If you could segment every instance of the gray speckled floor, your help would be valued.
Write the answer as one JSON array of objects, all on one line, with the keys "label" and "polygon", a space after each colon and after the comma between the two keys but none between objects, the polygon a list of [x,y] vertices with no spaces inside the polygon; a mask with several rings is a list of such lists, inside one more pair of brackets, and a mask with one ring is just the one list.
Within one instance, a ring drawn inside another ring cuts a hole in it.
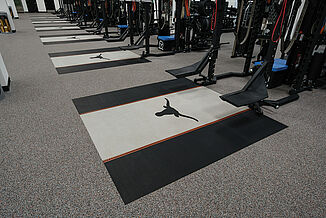
[{"label": "gray speckled floor", "polygon": [[[61,75],[57,75],[47,52],[56,52],[100,48],[107,46],[113,47],[122,43],[95,42],[45,46],[41,42],[38,36],[46,32],[36,32],[28,14],[21,14],[19,20],[15,20],[17,33],[0,37],[0,49],[12,79],[12,89],[0,103],[0,174],[0,213],[1,217],[16,216],[141,216],[191,216],[260,217],[264,216],[287,217],[326,217],[326,124],[325,120],[326,102],[326,90],[316,90],[300,94],[300,100],[276,110],[269,108],[265,110],[265,114],[289,126],[289,128],[263,140],[127,205],[124,205],[81,120],[71,99],[170,79],[174,78],[163,70],[186,65],[199,59],[204,53],[198,52],[159,58],[150,58],[150,63]],[[243,59],[230,59],[232,45],[223,45],[221,50],[216,72],[223,72],[242,69]],[[248,78],[229,78],[209,87],[223,94],[243,87]],[[286,86],[269,92],[273,99],[285,94]],[[69,31],[52,31],[48,34],[62,34]],[[222,41],[227,40],[232,35],[224,35]]]}]

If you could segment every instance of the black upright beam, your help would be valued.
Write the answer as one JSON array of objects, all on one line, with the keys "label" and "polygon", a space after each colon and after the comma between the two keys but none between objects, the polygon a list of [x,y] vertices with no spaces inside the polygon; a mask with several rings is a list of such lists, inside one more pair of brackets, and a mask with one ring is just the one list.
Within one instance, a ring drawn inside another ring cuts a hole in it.
[{"label": "black upright beam", "polygon": [[[253,22],[249,31],[248,45],[246,49],[246,58],[244,66],[242,72],[231,72],[221,73],[214,76],[214,80],[216,81],[217,80],[226,78],[231,77],[242,77],[249,76],[250,74],[250,70],[251,62],[255,45],[261,26],[263,19],[264,12],[266,5],[266,1],[258,0],[254,0],[252,8],[254,6],[252,23]],[[241,43],[236,41],[234,45],[234,50],[232,56],[236,56],[235,53],[236,55],[235,49],[236,49],[238,45],[239,47]],[[240,8],[238,16],[242,16],[242,12],[243,13]],[[242,19],[239,19],[237,22],[241,25]],[[244,8],[244,0],[240,3]],[[235,40],[238,40],[238,35],[237,35]],[[237,34],[239,34],[239,32],[240,28],[239,27]]]},{"label": "black upright beam", "polygon": [[72,21],[72,13],[71,4],[71,0],[67,0],[67,5],[66,3],[67,10],[68,20],[71,21]]},{"label": "black upright beam", "polygon": [[144,4],[145,14],[145,31],[144,29],[145,33],[145,52],[147,56],[150,52],[150,37],[149,24],[150,8],[150,3],[142,3]]},{"label": "black upright beam", "polygon": [[[275,40],[271,38],[279,37],[281,38],[282,36],[278,35],[283,33],[283,31],[280,32],[279,28],[283,25],[281,25],[282,20],[279,20],[279,24],[278,22],[277,24],[278,16],[280,12],[279,6],[278,8],[277,5],[278,0],[274,0],[271,4],[269,14],[268,20],[274,24],[270,27],[275,28],[275,25],[279,25],[274,34],[278,34],[276,36],[272,35],[273,29],[271,29],[269,34],[268,35],[269,39],[269,43],[266,55],[264,57],[264,61],[268,62],[267,63],[267,67],[266,65],[265,72],[266,74],[270,74],[272,71],[275,56],[279,41],[279,40],[273,41]],[[287,10],[291,10],[288,8],[292,8],[289,6],[293,4],[293,0],[288,0],[287,3]]]},{"label": "black upright beam", "polygon": [[134,29],[133,22],[134,18],[133,17],[132,4],[131,2],[127,2],[128,12],[128,25],[130,37],[130,45],[134,45]]},{"label": "black upright beam", "polygon": [[182,0],[176,0],[176,13],[175,30],[175,49],[176,51],[180,51],[180,36],[181,22],[181,18],[182,4]]},{"label": "black upright beam", "polygon": [[254,1],[256,1],[254,13],[255,13],[253,16],[253,23],[252,28],[250,31],[249,44],[248,42],[247,53],[246,58],[244,66],[243,71],[244,76],[248,76],[250,73],[250,69],[251,63],[253,56],[254,49],[256,41],[258,37],[259,31],[260,31],[263,20],[264,8],[265,10],[266,5],[266,1],[256,0]]},{"label": "black upright beam", "polygon": [[87,26],[87,22],[88,16],[90,16],[89,12],[88,11],[88,1],[86,0],[83,2],[82,1],[83,7],[83,13],[84,21],[84,25]]},{"label": "black upright beam", "polygon": [[160,28],[161,27],[163,23],[162,22],[162,1],[164,0],[158,0],[157,11],[158,9],[158,27]]},{"label": "black upright beam", "polygon": [[[313,26],[312,29],[312,35],[307,42],[306,48],[303,55],[303,58],[300,65],[298,69],[298,73],[296,77],[296,82],[293,87],[294,88],[290,90],[290,93],[298,93],[307,89],[310,89],[309,84],[304,84],[305,77],[309,71],[310,64],[312,59],[313,51],[317,44],[317,43],[321,36],[320,32],[324,23],[324,20],[326,16],[326,5],[324,1],[319,1],[319,3],[315,11],[317,20],[315,21]],[[308,87],[303,87],[306,85]]]},{"label": "black upright beam", "polygon": [[107,0],[102,0],[101,2],[101,6],[102,10],[103,20],[104,30],[105,30],[103,38],[109,38],[108,29],[108,17],[106,5],[107,5]]},{"label": "black upright beam", "polygon": [[218,57],[218,51],[220,44],[220,40],[222,32],[223,24],[224,10],[225,0],[221,0],[217,1],[217,11],[214,13],[218,13],[216,15],[216,21],[216,25],[214,29],[213,40],[213,51],[211,56],[209,59],[208,78],[209,81],[213,80],[215,69],[216,61]]},{"label": "black upright beam", "polygon": [[[202,85],[206,85],[215,84],[216,82],[216,75],[214,75],[215,71],[216,62],[218,57],[218,51],[220,44],[220,40],[222,32],[223,23],[224,11],[225,0],[221,0],[217,1],[217,7],[215,12],[216,16],[214,23],[216,22],[216,24],[213,31],[213,39],[211,48],[208,53],[206,57],[203,58],[199,68],[197,70],[200,74],[201,77],[194,80],[195,83]],[[202,75],[200,72],[202,71],[206,64],[208,64],[208,72],[207,76]]]},{"label": "black upright beam", "polygon": [[[300,0],[293,0],[295,1],[291,12],[291,10],[288,10],[288,12],[286,18],[287,19],[285,25],[283,29],[283,36],[281,39],[281,49],[282,55],[281,53],[281,58],[284,59],[286,54],[285,51],[291,40],[291,31],[293,30],[297,14],[299,7],[304,3]],[[286,35],[286,39],[285,36],[288,31],[287,37]]]}]

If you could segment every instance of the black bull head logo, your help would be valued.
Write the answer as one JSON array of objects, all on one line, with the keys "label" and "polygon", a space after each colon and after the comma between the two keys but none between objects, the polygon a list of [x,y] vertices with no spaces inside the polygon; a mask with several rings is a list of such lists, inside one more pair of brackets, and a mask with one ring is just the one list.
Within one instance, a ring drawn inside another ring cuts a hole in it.
[{"label": "black bull head logo", "polygon": [[160,112],[156,112],[155,115],[159,117],[169,115],[174,115],[176,117],[182,117],[194,120],[194,121],[199,122],[198,119],[195,118],[187,115],[182,114],[174,108],[170,106],[170,103],[168,99],[166,98],[165,97],[166,103],[167,104],[163,106],[164,110]]}]

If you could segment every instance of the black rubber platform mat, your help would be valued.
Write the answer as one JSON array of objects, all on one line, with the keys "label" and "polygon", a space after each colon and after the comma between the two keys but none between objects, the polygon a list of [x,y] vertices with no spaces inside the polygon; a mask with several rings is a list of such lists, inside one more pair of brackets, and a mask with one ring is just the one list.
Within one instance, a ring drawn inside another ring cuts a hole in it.
[{"label": "black rubber platform mat", "polygon": [[[89,35],[93,35],[92,33],[82,32],[81,33],[77,33],[63,34],[57,34],[45,35],[41,35],[38,37],[42,38],[55,37],[72,36],[76,36]],[[116,30],[115,32],[111,31],[113,32],[109,32],[109,34],[116,33]]]},{"label": "black rubber platform mat", "polygon": [[61,44],[79,43],[87,42],[98,41],[102,41],[106,39],[102,38],[95,38],[93,39],[83,39],[71,41],[61,41],[47,42],[43,42],[44,45],[48,45]]},{"label": "black rubber platform mat", "polygon": [[42,30],[36,30],[36,32],[41,32],[56,31],[69,31],[76,30],[74,31],[79,30],[81,29],[72,28],[68,28],[66,29],[56,29]]},{"label": "black rubber platform mat", "polygon": [[147,148],[105,163],[105,165],[111,176],[125,204],[129,203],[198,170],[248,146],[282,130],[287,126],[263,115],[258,115],[252,111],[246,111],[236,115],[188,133],[176,137]]},{"label": "black rubber platform mat", "polygon": [[[105,165],[113,180],[125,204],[129,203],[198,170],[248,146],[280,131],[287,127],[281,123],[262,115],[258,115],[252,110],[245,110],[230,116],[217,120],[199,127],[150,144],[136,151],[105,162]],[[198,86],[188,79],[182,78],[135,87],[101,94],[74,99],[73,102],[78,111],[81,115],[100,110],[135,102],[145,100],[178,92],[191,89],[197,90]]]},{"label": "black rubber platform mat", "polygon": [[63,67],[56,68],[58,74],[64,74],[80,72],[92,70],[102,69],[107,68],[123,66],[136,64],[152,62],[148,60],[143,58],[135,58],[133,59],[127,59],[115,61],[107,62],[96,63],[80,65],[73,66]]},{"label": "black rubber platform mat", "polygon": [[103,109],[138,101],[176,92],[196,87],[199,87],[191,81],[187,79],[175,79],[166,81],[130,88],[120,90],[111,92],[73,99],[73,102],[79,114],[82,114]]},{"label": "black rubber platform mat", "polygon": [[59,24],[45,24],[47,25],[43,24],[45,25],[38,24],[34,24],[35,29],[36,28],[47,27],[74,27],[78,26],[76,24],[72,24],[66,23],[67,24],[61,23]]},{"label": "black rubber platform mat", "polygon": [[52,57],[59,57],[64,56],[79,55],[86,54],[97,53],[104,52],[119,51],[121,50],[120,47],[112,47],[110,48],[89,49],[87,50],[71,51],[65,52],[49,53],[49,56]]},{"label": "black rubber platform mat", "polygon": [[69,36],[67,37],[72,36],[78,36],[87,35],[91,35],[90,33],[82,32],[81,33],[77,33],[73,34],[74,33],[66,34],[59,34],[43,35],[39,35],[40,38],[57,37],[60,37]]}]

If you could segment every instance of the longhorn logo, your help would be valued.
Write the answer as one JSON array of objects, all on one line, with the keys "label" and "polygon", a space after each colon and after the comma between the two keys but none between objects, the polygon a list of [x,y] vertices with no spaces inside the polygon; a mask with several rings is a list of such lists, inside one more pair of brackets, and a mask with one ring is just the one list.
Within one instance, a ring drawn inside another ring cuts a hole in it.
[{"label": "longhorn logo", "polygon": [[90,59],[103,59],[110,60],[110,59],[103,57],[102,54],[100,54],[94,57],[90,57]]},{"label": "longhorn logo", "polygon": [[71,37],[66,38],[69,39],[81,39],[76,36],[73,36]]},{"label": "longhorn logo", "polygon": [[182,117],[194,120],[194,121],[199,122],[198,119],[195,118],[187,115],[182,114],[174,108],[170,106],[170,103],[168,99],[166,98],[165,97],[166,103],[166,105],[162,107],[165,108],[164,110],[160,112],[156,112],[155,115],[158,117],[169,115],[174,115],[176,117]]}]

